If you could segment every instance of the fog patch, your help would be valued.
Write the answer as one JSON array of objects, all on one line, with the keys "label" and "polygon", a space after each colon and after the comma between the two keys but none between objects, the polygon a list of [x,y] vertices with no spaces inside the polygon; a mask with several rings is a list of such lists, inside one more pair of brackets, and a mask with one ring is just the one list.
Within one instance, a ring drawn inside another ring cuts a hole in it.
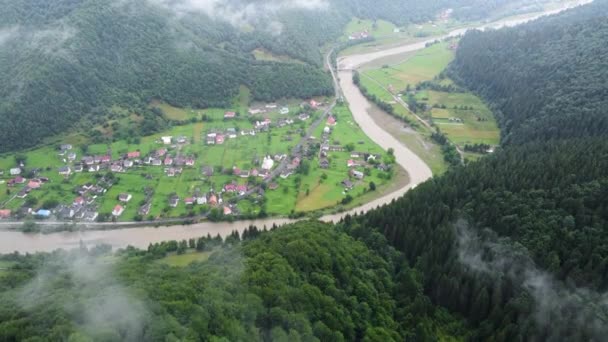
[{"label": "fog patch", "polygon": [[111,259],[107,259],[89,256],[86,252],[78,251],[58,252],[45,258],[44,264],[38,269],[35,277],[18,292],[17,301],[24,310],[44,310],[49,307],[59,305],[61,310],[69,317],[77,328],[90,336],[112,332],[120,332],[120,340],[138,341],[144,336],[145,318],[149,316],[143,302],[133,296],[116,278]]},{"label": "fog patch", "polygon": [[291,10],[307,10],[311,11],[326,10],[329,6],[328,0],[265,0],[247,3],[241,1],[211,0],[148,0],[153,3],[160,5],[173,11],[179,15],[184,15],[194,13],[203,13],[212,18],[228,22],[234,26],[240,28],[248,26],[260,26],[260,24],[274,35],[282,34],[282,27],[277,19],[281,12]]},{"label": "fog patch", "polygon": [[0,46],[16,37],[17,35],[18,30],[18,26],[10,26],[12,27],[0,28]]},{"label": "fog patch", "polygon": [[534,309],[533,316],[540,327],[548,327],[549,334],[548,339],[560,339],[560,329],[575,329],[590,332],[598,341],[608,336],[608,295],[585,288],[570,286],[559,280],[549,273],[538,268],[531,258],[527,249],[522,245],[507,238],[498,238],[492,230],[484,230],[479,235],[462,220],[455,224],[458,244],[458,255],[459,261],[473,270],[489,275],[496,281],[503,277],[507,277],[512,280],[514,284],[519,284],[534,298]]}]

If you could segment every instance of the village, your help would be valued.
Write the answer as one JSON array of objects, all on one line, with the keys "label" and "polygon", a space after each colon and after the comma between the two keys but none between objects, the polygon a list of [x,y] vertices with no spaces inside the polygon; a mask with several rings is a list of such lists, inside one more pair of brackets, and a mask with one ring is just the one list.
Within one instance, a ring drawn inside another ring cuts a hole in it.
[{"label": "village", "polygon": [[[363,193],[382,184],[390,177],[391,164],[385,162],[384,151],[356,131],[349,111],[343,106],[333,109],[325,102],[311,100],[296,107],[263,104],[252,106],[244,116],[234,111],[226,111],[215,122],[177,127],[172,131],[144,138],[141,144],[127,147],[110,144],[103,146],[90,146],[86,149],[64,142],[54,149],[53,165],[30,165],[36,158],[26,158],[0,172],[0,187],[6,187],[0,206],[0,219],[22,219],[27,218],[85,222],[104,221],[149,221],[179,217],[205,217],[210,219],[245,218],[269,215],[289,215],[297,211],[312,211],[341,204],[357,186]],[[309,195],[328,198],[315,205],[298,207],[298,202],[311,202],[301,198]],[[11,163],[8,156],[4,164]]]}]

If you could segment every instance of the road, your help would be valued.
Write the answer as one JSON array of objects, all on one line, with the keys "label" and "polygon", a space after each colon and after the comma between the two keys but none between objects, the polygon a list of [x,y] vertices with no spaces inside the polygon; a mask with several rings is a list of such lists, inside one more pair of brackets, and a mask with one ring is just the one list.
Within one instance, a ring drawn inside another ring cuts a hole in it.
[{"label": "road", "polygon": [[[203,236],[208,234],[225,236],[236,230],[241,231],[252,224],[260,228],[289,223],[295,221],[282,218],[269,218],[249,221],[227,222],[203,222],[191,225],[156,228],[157,222],[153,226],[106,230],[89,230],[73,232],[61,232],[49,234],[28,234],[4,230],[0,231],[0,253],[50,251],[60,248],[77,248],[81,242],[87,245],[105,243],[117,248],[123,248],[129,245],[139,248],[145,248],[151,243],[170,240],[180,240]],[[410,178],[409,184],[382,197],[344,213],[324,216],[320,219],[328,222],[338,220],[346,214],[365,212],[381,205],[389,203],[420,183],[425,181],[432,176],[430,169],[422,160],[374,122],[366,112],[372,105],[364,98],[352,80],[352,70],[376,59],[424,48],[426,41],[375,52],[344,57],[338,60],[339,72],[333,70],[329,56],[331,52],[326,56],[326,62],[331,73],[338,96],[342,94],[349,105],[355,120],[366,134],[375,142],[385,149],[394,148],[396,160],[408,173]],[[117,226],[108,223],[94,223],[94,227],[109,229]],[[492,24],[496,26],[514,26],[514,21]],[[9,227],[15,223],[0,222],[0,227]],[[141,222],[126,223],[126,225],[141,225]],[[463,30],[449,34],[454,35],[463,34]],[[181,220],[161,222],[170,224]],[[520,23],[531,19],[516,21]],[[434,37],[431,41],[443,37]],[[491,27],[486,25],[480,28]]]}]

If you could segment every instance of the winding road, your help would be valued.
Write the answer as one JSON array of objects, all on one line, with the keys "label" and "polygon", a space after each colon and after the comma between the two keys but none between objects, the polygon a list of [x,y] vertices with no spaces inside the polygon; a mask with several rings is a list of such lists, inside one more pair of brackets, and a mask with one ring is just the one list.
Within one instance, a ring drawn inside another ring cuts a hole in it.
[{"label": "winding road", "polygon": [[[0,230],[0,254],[17,252],[28,253],[43,251],[50,251],[61,248],[74,248],[79,246],[81,242],[87,245],[108,244],[116,248],[123,248],[129,245],[139,248],[146,248],[151,243],[170,240],[180,240],[203,236],[208,234],[225,236],[236,230],[241,231],[250,225],[255,225],[259,228],[285,224],[294,220],[280,218],[270,218],[259,220],[215,223],[206,222],[185,226],[159,227],[138,227],[109,230],[90,230],[74,232],[61,232],[49,234],[29,234],[5,230]],[[459,29],[441,37],[435,37],[425,41],[389,48],[384,50],[338,58],[338,71],[333,70],[330,58],[331,50],[326,57],[326,63],[333,77],[337,97],[343,96],[347,102],[356,122],[370,138],[384,149],[394,148],[396,161],[408,172],[410,180],[409,184],[377,199],[344,213],[324,216],[321,220],[329,222],[338,220],[348,213],[365,212],[390,202],[406,193],[410,189],[432,177],[432,171],[420,158],[372,120],[368,113],[371,105],[363,96],[352,81],[352,72],[365,64],[380,58],[423,49],[428,42],[465,33],[467,29]],[[478,29],[495,28],[520,24],[537,18],[543,15],[554,14],[571,6],[565,6],[559,10],[555,10],[527,18],[498,22],[478,27]],[[578,3],[586,3],[591,1],[585,0]]]}]

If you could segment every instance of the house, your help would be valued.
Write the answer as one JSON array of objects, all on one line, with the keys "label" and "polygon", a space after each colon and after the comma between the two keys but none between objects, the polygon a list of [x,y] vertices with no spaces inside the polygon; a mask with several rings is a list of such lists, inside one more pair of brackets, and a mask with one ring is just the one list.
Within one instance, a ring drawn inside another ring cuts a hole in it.
[{"label": "house", "polygon": [[84,156],[81,161],[86,165],[93,165],[95,162],[94,158],[90,156]]},{"label": "house", "polygon": [[207,196],[205,195],[200,195],[196,196],[196,202],[198,205],[202,205],[207,204]]},{"label": "house", "polygon": [[333,116],[329,116],[326,122],[327,126],[335,126],[336,124],[336,120]]},{"label": "house", "polygon": [[24,189],[22,189],[16,196],[19,198],[23,199],[23,198],[27,197],[28,194],[28,190]]},{"label": "house", "polygon": [[167,154],[167,149],[163,148],[159,148],[161,149],[158,149],[155,153],[157,157],[161,157],[165,156],[166,152]]},{"label": "house", "polygon": [[225,139],[223,135],[219,134],[215,137],[215,144],[216,144],[220,145],[223,144]]},{"label": "house", "polygon": [[111,171],[114,172],[123,172],[123,168],[122,165],[118,164],[112,164],[110,168]]},{"label": "house", "polygon": [[121,215],[124,211],[124,207],[120,205],[116,205],[113,210],[112,213],[113,216],[117,217]]},{"label": "house", "polygon": [[225,112],[224,117],[224,119],[232,119],[236,117],[236,113],[231,111],[227,112]]},{"label": "house", "polygon": [[135,151],[131,152],[128,152],[127,154],[127,158],[129,159],[140,158],[141,154],[140,151]]},{"label": "house", "polygon": [[223,209],[223,214],[226,215],[232,215],[232,211],[230,207],[226,206],[224,206]]},{"label": "house", "polygon": [[185,198],[184,201],[185,205],[193,205],[195,201],[196,200],[192,197],[187,197],[189,198]]},{"label": "house", "polygon": [[251,115],[255,115],[260,114],[265,112],[265,111],[261,109],[257,109],[251,108],[248,111],[248,113]]},{"label": "house", "polygon": [[140,215],[144,216],[149,214],[151,207],[151,203],[146,203],[139,208],[138,213]]},{"label": "house", "polygon": [[98,216],[98,212],[92,210],[88,210],[84,212],[83,219],[87,221],[92,222],[96,220]]},{"label": "house", "polygon": [[202,174],[206,177],[210,177],[213,176],[214,172],[214,171],[213,167],[209,166],[203,166],[201,172],[202,170]]},{"label": "house", "polygon": [[259,175],[259,171],[258,170],[254,168],[253,170],[252,168],[250,175],[254,177],[257,177]]},{"label": "house", "polygon": [[240,196],[244,195],[247,191],[248,190],[247,185],[237,185],[236,187],[236,191]]},{"label": "house", "polygon": [[325,125],[323,132],[325,134],[330,134],[331,132],[331,131],[330,127],[326,126]]},{"label": "house", "polygon": [[160,159],[154,158],[152,161],[152,165],[155,166],[161,166],[162,164],[162,160]]},{"label": "house", "polygon": [[35,216],[43,217],[46,218],[50,217],[51,213],[49,210],[43,209],[39,209],[35,214]]},{"label": "house", "polygon": [[209,198],[208,203],[213,206],[217,205],[218,203],[218,199],[216,195],[212,194]]},{"label": "house", "polygon": [[238,176],[242,175],[241,174],[241,172],[240,168],[236,167],[233,167],[233,175]]},{"label": "house", "polygon": [[83,171],[83,165],[79,164],[75,164],[77,165],[74,165],[74,172],[79,173]]},{"label": "house", "polygon": [[239,175],[242,178],[248,178],[250,175],[250,171],[248,170],[242,170]]},{"label": "house", "polygon": [[162,139],[161,140],[164,145],[170,145],[172,141],[172,136],[164,136],[160,138]]},{"label": "house", "polygon": [[10,218],[11,214],[11,210],[7,209],[4,209],[0,210],[0,219],[5,219]]},{"label": "house", "polygon": [[308,120],[310,117],[310,115],[306,113],[303,113],[298,116],[298,118],[299,120],[304,121]]},{"label": "house", "polygon": [[67,159],[70,161],[74,161],[75,160],[77,156],[76,153],[72,152],[67,155]]},{"label": "house", "polygon": [[209,145],[214,145],[216,140],[215,137],[216,136],[211,137],[208,135],[206,139],[206,144]]},{"label": "house", "polygon": [[274,190],[278,189],[279,185],[278,184],[273,182],[274,183],[270,183],[268,186],[268,189],[273,190]]},{"label": "house", "polygon": [[263,170],[270,170],[272,169],[274,165],[274,161],[270,156],[266,156],[263,160],[262,167]]},{"label": "house", "polygon": [[187,138],[184,136],[178,136],[176,139],[177,143],[180,144],[185,144],[187,142]]},{"label": "house", "polygon": [[70,144],[63,144],[60,146],[60,150],[63,151],[67,151],[72,149],[74,147]]},{"label": "house", "polygon": [[313,99],[311,99],[309,103],[310,105],[313,109],[317,109],[319,105],[319,103]]},{"label": "house", "polygon": [[70,207],[65,206],[58,210],[57,215],[59,218],[66,219],[70,219],[74,217],[75,213],[75,211]]},{"label": "house", "polygon": [[78,197],[73,201],[73,205],[80,206],[84,204],[85,202],[85,201],[84,197],[80,196]]},{"label": "house", "polygon": [[327,160],[329,159],[324,158],[319,161],[320,168],[324,169],[328,169],[330,165],[329,161]]},{"label": "house", "polygon": [[128,159],[123,161],[123,166],[124,168],[128,168],[133,167],[134,163],[132,160],[128,160]]},{"label": "house", "polygon": [[174,208],[177,207],[177,206],[179,202],[179,197],[177,196],[171,196],[169,200],[169,206]]},{"label": "house", "polygon": [[353,184],[350,180],[346,179],[341,182],[341,183],[345,188],[345,189],[349,190],[353,188]]},{"label": "house", "polygon": [[64,166],[60,168],[59,169],[59,174],[65,176],[69,176],[71,173],[71,168],[68,166]]},{"label": "house", "polygon": [[195,161],[192,157],[188,157],[187,159],[186,157],[185,164],[187,166],[194,166],[195,162]]},{"label": "house", "polygon": [[301,162],[300,158],[296,157],[292,159],[291,166],[294,168],[300,167],[299,166]]},{"label": "house", "polygon": [[22,171],[21,168],[12,168],[9,170],[9,174],[12,176],[20,175]]},{"label": "house", "polygon": [[88,170],[88,172],[96,172],[100,170],[100,165],[91,165]]},{"label": "house", "polygon": [[279,112],[281,115],[285,115],[289,113],[289,108],[287,107],[282,107]]},{"label": "house", "polygon": [[121,193],[120,195],[119,193],[118,200],[121,202],[127,203],[128,202],[132,199],[132,195],[127,193]]},{"label": "house", "polygon": [[235,192],[237,188],[236,184],[229,183],[224,186],[224,191],[227,192]]},{"label": "house", "polygon": [[41,181],[37,180],[30,180],[27,186],[31,189],[39,189],[41,187],[42,183]]},{"label": "house", "polygon": [[110,163],[111,161],[111,156],[109,155],[104,155],[99,157],[100,163],[104,164],[106,163]]},{"label": "house", "polygon": [[360,171],[354,170],[354,169],[350,171],[351,176],[355,177],[355,178],[360,180],[364,178],[364,173]]},{"label": "house", "polygon": [[164,162],[163,162],[165,166],[169,166],[173,164],[173,159],[169,156],[167,156],[164,160]]},{"label": "house", "polygon": [[275,109],[277,108],[277,104],[273,103],[270,103],[264,106],[267,108],[270,109]]},{"label": "house", "polygon": [[358,165],[358,163],[356,163],[353,159],[349,159],[347,162],[347,167],[349,167],[350,168]]}]

